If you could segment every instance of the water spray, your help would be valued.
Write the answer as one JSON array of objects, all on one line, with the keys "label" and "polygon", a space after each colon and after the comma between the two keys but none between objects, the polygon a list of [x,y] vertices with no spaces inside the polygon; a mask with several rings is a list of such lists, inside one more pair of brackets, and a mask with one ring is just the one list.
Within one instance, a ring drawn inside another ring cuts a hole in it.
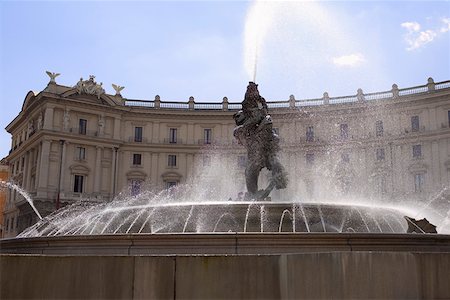
[{"label": "water spray", "polygon": [[34,205],[33,201],[30,195],[22,188],[16,184],[12,182],[8,182],[2,181],[0,179],[0,187],[5,187],[14,190],[24,197],[25,199],[30,205],[37,216],[42,220],[42,217]]}]

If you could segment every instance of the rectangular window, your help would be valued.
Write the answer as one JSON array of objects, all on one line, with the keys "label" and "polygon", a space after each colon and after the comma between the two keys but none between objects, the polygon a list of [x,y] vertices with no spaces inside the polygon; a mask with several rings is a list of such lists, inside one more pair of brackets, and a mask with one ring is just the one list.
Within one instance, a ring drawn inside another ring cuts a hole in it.
[{"label": "rectangular window", "polygon": [[204,129],[204,144],[211,144],[212,140],[212,129]]},{"label": "rectangular window", "polygon": [[306,153],[306,164],[308,165],[312,165],[314,162],[314,153]]},{"label": "rectangular window", "polygon": [[177,129],[175,128],[170,128],[169,131],[169,143],[177,143]]},{"label": "rectangular window", "polygon": [[422,145],[413,145],[412,149],[413,151],[413,158],[420,158],[422,157],[421,146]]},{"label": "rectangular window", "polygon": [[416,132],[419,131],[419,125],[420,127],[419,120],[419,116],[412,116],[411,119],[411,128],[412,132]]},{"label": "rectangular window", "polygon": [[15,222],[15,218],[13,216],[11,219],[11,230],[14,230],[15,225],[14,220]]},{"label": "rectangular window", "polygon": [[414,177],[415,192],[418,193],[418,192],[422,192],[424,187],[424,174],[422,173],[417,173],[419,174],[415,174]]},{"label": "rectangular window", "polygon": [[11,220],[7,219],[6,220],[6,231],[9,231],[9,221]]},{"label": "rectangular window", "polygon": [[340,124],[340,137],[343,139],[347,139],[348,137],[348,124]]},{"label": "rectangular window", "polygon": [[386,194],[387,193],[386,184],[386,178],[383,176],[379,176],[378,179],[377,183],[377,187],[378,193],[382,194]]},{"label": "rectangular window", "polygon": [[450,109],[448,112],[448,124],[450,128]]},{"label": "rectangular window", "polygon": [[135,142],[142,142],[142,138],[143,128],[141,127],[135,127],[134,143]]},{"label": "rectangular window", "polygon": [[77,147],[77,159],[80,160],[85,160],[86,158],[86,149],[83,147]]},{"label": "rectangular window", "polygon": [[384,133],[383,122],[379,120],[380,121],[376,121],[375,126],[376,124],[376,136],[379,137],[383,136]]},{"label": "rectangular window", "polygon": [[79,134],[81,134],[86,135],[87,129],[87,120],[85,119],[79,119]]},{"label": "rectangular window", "polygon": [[385,149],[383,148],[380,148],[376,149],[376,159],[377,161],[381,161],[385,160]]},{"label": "rectangular window", "polygon": [[74,178],[74,187],[73,191],[76,193],[82,193],[83,191],[83,186],[84,176],[80,175],[75,175]]},{"label": "rectangular window", "polygon": [[346,163],[349,163],[350,161],[349,153],[342,153],[341,156],[341,160]]},{"label": "rectangular window", "polygon": [[203,158],[203,166],[206,167],[210,166],[211,164],[211,157],[207,155],[204,155]]},{"label": "rectangular window", "polygon": [[139,194],[141,190],[141,188],[142,180],[131,180],[130,185],[130,190],[131,196],[135,196]]},{"label": "rectangular window", "polygon": [[167,181],[166,184],[166,189],[169,189],[176,186],[177,184],[177,182],[175,181]]},{"label": "rectangular window", "polygon": [[24,169],[25,163],[25,157],[22,157],[21,162],[21,171],[25,170]]},{"label": "rectangular window", "polygon": [[141,161],[142,155],[140,154],[133,154],[133,165],[141,165]]},{"label": "rectangular window", "polygon": [[171,167],[176,167],[177,163],[176,165],[176,155],[168,155],[168,166]]},{"label": "rectangular window", "polygon": [[238,156],[238,166],[241,168],[246,168],[247,164],[247,157],[245,156]]},{"label": "rectangular window", "polygon": [[307,126],[306,133],[306,141],[310,142],[314,141],[314,130],[313,126],[309,126],[308,128]]}]

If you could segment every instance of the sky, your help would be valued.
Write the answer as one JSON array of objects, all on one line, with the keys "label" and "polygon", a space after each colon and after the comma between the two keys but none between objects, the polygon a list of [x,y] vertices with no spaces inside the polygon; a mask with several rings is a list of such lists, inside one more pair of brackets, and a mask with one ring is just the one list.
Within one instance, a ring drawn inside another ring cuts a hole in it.
[{"label": "sky", "polygon": [[221,102],[226,95],[230,102],[242,102],[248,81],[255,80],[259,85],[260,92],[268,101],[287,100],[292,93],[296,99],[320,98],[325,90],[331,97],[356,94],[358,88],[371,92],[390,90],[394,82],[401,88],[425,84],[429,76],[433,77],[436,82],[450,80],[450,1],[444,1],[58,1],[0,1],[0,158],[6,156],[11,146],[11,138],[4,128],[19,114],[27,91],[42,91],[50,80],[44,71],[62,73],[56,80],[60,84],[73,87],[79,79],[95,75],[97,82],[102,82],[107,92],[114,94],[112,83],[126,87],[121,93],[125,98],[151,100],[158,94],[163,101],[187,101],[192,95],[196,102]]}]

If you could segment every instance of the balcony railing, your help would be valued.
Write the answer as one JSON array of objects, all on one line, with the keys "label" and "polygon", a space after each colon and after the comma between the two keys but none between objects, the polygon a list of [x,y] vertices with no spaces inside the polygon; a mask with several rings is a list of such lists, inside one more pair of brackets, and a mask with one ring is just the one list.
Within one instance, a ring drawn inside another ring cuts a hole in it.
[{"label": "balcony railing", "polygon": [[194,105],[194,109],[199,110],[222,110],[223,108],[223,107],[222,103],[195,103]]},{"label": "balcony railing", "polygon": [[74,127],[76,128],[69,128],[69,132],[71,133],[80,134],[78,135],[95,136],[95,137],[99,136],[98,131],[91,130],[87,130],[83,131],[80,132],[80,128]]},{"label": "balcony railing", "polygon": [[161,102],[160,104],[160,108],[177,109],[189,109],[189,105],[188,103],[180,102]]},{"label": "balcony railing", "polygon": [[140,138],[130,137],[128,138],[128,142],[133,143],[148,143],[148,142],[147,138],[143,137],[139,139]]},{"label": "balcony railing", "polygon": [[197,141],[199,145],[208,145],[215,144],[215,141],[210,139],[200,139]]},{"label": "balcony railing", "polygon": [[[280,109],[292,109],[302,107],[325,105],[330,105],[352,103],[381,100],[393,99],[399,97],[407,97],[413,95],[418,95],[422,94],[450,88],[450,80],[436,83],[430,78],[427,84],[419,86],[411,87],[400,89],[395,85],[388,91],[377,92],[364,94],[360,89],[356,95],[334,97],[330,97],[325,93],[324,97],[319,98],[296,100],[292,98],[292,100],[272,101],[267,102],[269,108]],[[234,111],[242,109],[241,103],[228,103],[228,101],[220,103],[196,103],[192,100],[188,102],[180,102],[160,101],[159,98],[156,100],[125,100],[124,105],[126,106],[147,108],[154,109],[158,109],[201,110],[225,110]]]},{"label": "balcony railing", "polygon": [[180,138],[173,139],[169,138],[166,138],[163,140],[164,144],[183,144],[183,140]]}]

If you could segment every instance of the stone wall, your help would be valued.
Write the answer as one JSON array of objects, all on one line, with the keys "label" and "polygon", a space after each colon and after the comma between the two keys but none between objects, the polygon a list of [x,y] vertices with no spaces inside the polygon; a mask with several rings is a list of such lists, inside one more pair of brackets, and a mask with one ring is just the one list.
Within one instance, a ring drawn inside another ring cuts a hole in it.
[{"label": "stone wall", "polygon": [[263,298],[280,299],[306,298],[313,299],[331,298],[336,299],[363,298],[396,299],[450,299],[450,253],[372,252],[336,252],[332,253],[309,253],[285,255],[213,256],[50,256],[28,255],[0,255],[0,268],[2,272],[0,279],[0,299],[19,298],[65,298],[94,299],[105,298],[128,299],[156,298],[161,299],[259,299]]}]

